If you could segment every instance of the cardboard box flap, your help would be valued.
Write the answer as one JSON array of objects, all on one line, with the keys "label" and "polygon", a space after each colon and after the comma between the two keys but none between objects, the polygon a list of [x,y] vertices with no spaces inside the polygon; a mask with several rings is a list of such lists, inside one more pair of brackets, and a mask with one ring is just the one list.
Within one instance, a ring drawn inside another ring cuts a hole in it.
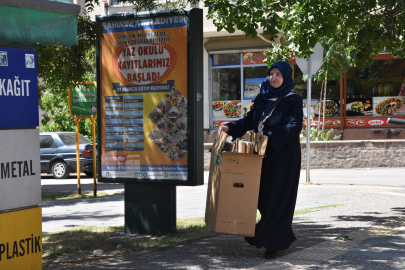
[{"label": "cardboard box flap", "polygon": [[211,149],[210,169],[209,174],[209,179],[207,193],[206,208],[205,221],[208,227],[215,228],[215,217],[214,217],[208,213],[211,213],[216,209],[217,209],[219,192],[216,191],[219,189],[220,167],[220,162],[221,158],[222,150],[225,144],[225,141],[227,137],[227,133],[223,133],[220,138],[215,141]]}]

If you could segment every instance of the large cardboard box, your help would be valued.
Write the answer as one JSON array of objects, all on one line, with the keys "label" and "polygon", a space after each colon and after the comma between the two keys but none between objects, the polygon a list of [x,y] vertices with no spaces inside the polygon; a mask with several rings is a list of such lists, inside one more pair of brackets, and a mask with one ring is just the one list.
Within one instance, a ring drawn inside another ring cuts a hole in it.
[{"label": "large cardboard box", "polygon": [[222,152],[225,139],[223,137],[211,148],[211,161],[206,206],[205,221],[210,230],[216,233],[229,234],[244,236],[254,236],[255,230],[258,199],[260,184],[262,161],[263,156],[259,155],[233,152]]}]

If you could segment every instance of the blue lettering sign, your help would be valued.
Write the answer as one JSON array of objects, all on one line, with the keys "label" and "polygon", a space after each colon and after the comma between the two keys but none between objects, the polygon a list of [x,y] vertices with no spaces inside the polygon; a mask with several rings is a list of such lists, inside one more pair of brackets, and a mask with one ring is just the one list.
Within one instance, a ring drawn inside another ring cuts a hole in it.
[{"label": "blue lettering sign", "polygon": [[0,128],[10,128],[33,127],[39,126],[38,95],[37,66],[37,62],[36,51],[32,50],[0,47]]}]

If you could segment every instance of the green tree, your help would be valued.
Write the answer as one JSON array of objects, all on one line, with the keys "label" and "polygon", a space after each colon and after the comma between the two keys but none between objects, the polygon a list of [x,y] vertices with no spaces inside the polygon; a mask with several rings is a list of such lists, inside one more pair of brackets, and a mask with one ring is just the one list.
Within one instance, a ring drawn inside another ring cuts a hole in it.
[{"label": "green tree", "polygon": [[[96,53],[95,49],[100,38],[102,38],[103,29],[87,15],[79,15],[77,27],[78,35],[78,45],[67,48],[59,44],[55,44],[50,46],[43,46],[39,44],[36,46],[38,61],[38,77],[40,78],[39,95],[39,102],[41,109],[45,111],[42,122],[41,131],[75,131],[75,121],[70,115],[68,105],[68,89],[75,83],[79,83],[85,81],[95,81],[95,65]],[[152,0],[124,0],[119,2],[133,4],[135,12],[146,10],[153,10],[160,6],[166,9],[183,8],[189,3],[195,4],[199,2],[198,0],[167,0],[163,2],[159,2]],[[79,128],[79,132],[88,138],[92,138],[92,127],[90,119],[80,121]],[[100,0],[85,0],[86,12],[93,12],[95,5],[100,5]]]},{"label": "green tree", "polygon": [[258,33],[258,29],[263,29],[263,34],[277,37],[280,32],[284,40],[288,41],[289,45],[275,44],[268,52],[268,61],[271,62],[283,59],[284,55],[292,56],[287,52],[294,52],[296,56],[306,58],[312,53],[312,49],[317,42],[333,40],[334,44],[338,44],[347,51],[345,56],[348,62],[360,66],[371,65],[372,57],[384,49],[396,57],[404,57],[405,1],[401,0],[298,0],[294,1],[262,0],[204,0],[205,4],[208,8],[207,18],[212,19],[218,31],[224,29],[231,33],[235,32],[235,26],[248,36],[255,37]]},{"label": "green tree", "polygon": [[[351,65],[366,67],[372,63],[372,57],[376,55],[382,50],[386,51],[395,57],[404,57],[405,11],[405,0],[299,0],[294,1],[286,0],[204,0],[205,4],[208,8],[207,18],[212,19],[218,31],[225,29],[231,34],[237,29],[241,30],[248,36],[254,37],[258,35],[259,28],[264,34],[285,41],[271,44],[274,45],[266,51],[268,65],[278,60],[289,60],[293,54],[298,57],[308,58],[313,52],[312,48],[319,42],[324,46],[324,63],[313,79],[325,82],[325,90],[327,80],[339,80]],[[324,137],[323,127],[321,132]],[[308,79],[304,76],[304,80]]]},{"label": "green tree", "polygon": [[[95,81],[95,59],[96,55],[95,51],[99,38],[101,38],[103,29],[94,22],[87,16],[78,16],[78,45],[70,47],[65,47],[59,44],[54,44],[50,46],[45,46],[38,44],[36,47],[38,59],[38,77],[40,78],[39,95],[39,100],[40,108],[45,111],[42,122],[41,131],[75,131],[75,122],[69,113],[68,102],[68,90],[73,84],[85,81]],[[80,121],[79,129],[80,133],[89,138],[92,138],[92,130],[91,121],[87,119]]]}]

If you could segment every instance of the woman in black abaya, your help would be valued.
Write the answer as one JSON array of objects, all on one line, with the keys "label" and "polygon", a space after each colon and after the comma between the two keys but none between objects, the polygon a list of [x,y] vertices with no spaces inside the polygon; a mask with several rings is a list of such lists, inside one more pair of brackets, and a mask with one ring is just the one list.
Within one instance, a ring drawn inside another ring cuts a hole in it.
[{"label": "woman in black abaya", "polygon": [[[261,214],[261,219],[256,226],[255,237],[244,237],[248,243],[259,248],[266,247],[265,258],[275,258],[278,251],[286,249],[296,240],[291,227],[295,208],[301,165],[301,152],[299,135],[302,128],[303,110],[303,99],[292,91],[294,87],[292,76],[292,69],[288,63],[283,61],[277,61],[270,67],[268,77],[263,81],[260,94],[255,98],[253,106],[245,118],[227,124],[219,128],[218,132],[224,131],[234,138],[242,137],[247,131],[252,130],[258,133],[258,140],[263,135],[268,136],[268,142],[262,167],[258,207]],[[277,98],[286,94],[286,96],[277,104],[272,113],[263,123],[263,127],[260,131],[258,123],[263,114]]]}]

